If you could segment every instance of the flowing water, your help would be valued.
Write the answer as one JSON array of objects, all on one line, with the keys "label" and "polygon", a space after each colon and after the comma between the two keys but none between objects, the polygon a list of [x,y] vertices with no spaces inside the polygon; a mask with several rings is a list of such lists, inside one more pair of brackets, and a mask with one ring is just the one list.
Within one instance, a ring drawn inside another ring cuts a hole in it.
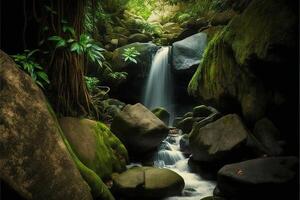
[{"label": "flowing water", "polygon": [[153,59],[149,75],[146,84],[146,88],[143,100],[143,104],[149,109],[153,109],[157,107],[164,107],[170,114],[170,120],[174,117],[172,105],[173,106],[172,98],[173,100],[173,82],[172,78],[171,67],[169,63],[169,57],[170,47],[161,47],[157,52]]},{"label": "flowing water", "polygon": [[157,167],[166,168],[174,171],[180,175],[184,179],[185,183],[185,188],[184,188],[182,196],[173,197],[169,197],[164,200],[199,200],[203,198],[208,196],[212,196],[216,183],[213,181],[203,180],[200,176],[196,174],[191,172],[188,163],[188,158],[186,158],[180,150],[180,143],[181,135],[169,135],[162,143],[155,157],[154,165]]}]

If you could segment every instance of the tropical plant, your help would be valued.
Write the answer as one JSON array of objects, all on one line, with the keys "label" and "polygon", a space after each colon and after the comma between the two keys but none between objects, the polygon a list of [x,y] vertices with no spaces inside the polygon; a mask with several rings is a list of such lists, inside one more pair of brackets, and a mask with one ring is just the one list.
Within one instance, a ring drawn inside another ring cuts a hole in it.
[{"label": "tropical plant", "polygon": [[141,54],[135,49],[137,48],[133,47],[129,47],[125,49],[124,50],[124,51],[122,55],[124,59],[125,62],[128,61],[135,63],[137,63],[136,57]]},{"label": "tropical plant", "polygon": [[45,72],[43,68],[44,67],[41,67],[39,63],[36,62],[33,56],[35,53],[39,51],[39,49],[36,49],[31,51],[29,50],[24,50],[24,52],[20,54],[12,55],[12,57],[14,60],[22,70],[29,74],[34,81],[41,87],[44,88],[45,85],[50,83],[49,82],[48,76]]},{"label": "tropical plant", "polygon": [[85,81],[88,89],[91,93],[96,90],[97,87],[100,82],[98,78],[97,77],[93,77],[85,76]]}]

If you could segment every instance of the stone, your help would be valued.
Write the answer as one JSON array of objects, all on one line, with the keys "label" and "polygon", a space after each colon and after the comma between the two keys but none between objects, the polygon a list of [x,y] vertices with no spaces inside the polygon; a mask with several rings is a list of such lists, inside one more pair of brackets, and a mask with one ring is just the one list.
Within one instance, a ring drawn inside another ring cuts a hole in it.
[{"label": "stone", "polygon": [[123,173],[119,175],[116,175],[113,179],[114,182],[113,189],[118,196],[122,197],[126,197],[130,199],[160,199],[171,196],[180,196],[185,184],[183,178],[173,171],[166,169],[162,168],[146,167],[134,167]]},{"label": "stone", "polygon": [[114,119],[111,125],[112,132],[116,134],[124,144],[128,150],[130,155],[135,156],[141,156],[145,153],[149,153],[157,148],[163,139],[168,135],[169,131],[168,127],[158,118],[149,110],[141,104],[139,103],[133,105],[126,105],[123,109]]},{"label": "stone", "polygon": [[69,117],[64,117],[58,120],[62,129],[74,152],[77,156],[82,162],[84,164],[95,172],[103,179],[109,179],[113,172],[123,172],[126,168],[126,164],[128,160],[128,154],[126,149],[117,137],[111,132],[107,126],[102,123],[87,119],[81,119]]},{"label": "stone", "polygon": [[212,110],[208,107],[204,105],[199,105],[201,106],[197,106],[193,108],[193,116],[196,117],[208,117],[211,113],[212,115]]},{"label": "stone", "polygon": [[0,50],[0,149],[0,178],[22,196],[26,199],[44,199],[55,200],[60,199],[89,200],[93,199],[89,187],[82,177],[74,162],[62,137],[55,119],[49,109],[49,105],[42,91],[33,81],[30,76],[21,71],[9,56]]},{"label": "stone", "polygon": [[128,37],[128,42],[131,43],[139,42],[143,43],[144,42],[148,42],[152,40],[151,36],[144,34],[140,33],[136,33],[134,34],[133,34]]},{"label": "stone", "polygon": [[234,152],[238,147],[245,143],[248,135],[248,131],[244,125],[239,117],[235,114],[229,114],[201,128],[199,128],[196,124],[192,130],[189,137],[189,141],[192,153],[193,159],[197,161],[214,162],[219,162],[226,161]]},{"label": "stone", "polygon": [[297,183],[299,162],[298,157],[278,157],[260,158],[227,165],[221,168],[218,173],[218,186],[219,192],[225,197],[248,200],[249,199],[256,199],[258,193],[260,198],[267,199],[285,199],[287,194],[291,200],[298,195],[298,187]]},{"label": "stone", "polygon": [[169,124],[170,116],[169,112],[165,109],[163,107],[160,107],[153,109],[151,112],[155,114],[155,116],[156,116],[161,120],[167,125]]},{"label": "stone", "polygon": [[227,10],[220,13],[216,13],[212,18],[211,21],[211,25],[214,26],[222,25],[226,25],[231,21],[229,20],[233,20],[231,19],[236,16],[236,12],[232,10]]}]

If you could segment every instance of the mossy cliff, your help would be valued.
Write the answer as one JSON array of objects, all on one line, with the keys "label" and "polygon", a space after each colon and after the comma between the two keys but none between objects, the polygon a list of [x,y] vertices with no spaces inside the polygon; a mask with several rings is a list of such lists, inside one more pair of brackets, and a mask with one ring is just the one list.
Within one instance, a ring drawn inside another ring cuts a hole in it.
[{"label": "mossy cliff", "polygon": [[[280,73],[280,69],[286,65],[295,62],[288,60],[291,56],[285,55],[284,51],[296,49],[295,43],[297,35],[295,33],[297,25],[297,16],[293,10],[292,6],[284,0],[268,0],[264,1],[254,0],[241,15],[236,16],[223,30],[219,32],[211,39],[205,52],[201,64],[192,78],[188,87],[188,92],[199,100],[213,103],[222,109],[232,111],[232,107],[242,112],[243,116],[250,121],[255,121],[265,116],[268,105],[281,103],[277,98],[280,91],[276,81]],[[284,76],[291,70],[282,70]],[[286,84],[288,88],[288,83],[282,83],[282,85]]]}]

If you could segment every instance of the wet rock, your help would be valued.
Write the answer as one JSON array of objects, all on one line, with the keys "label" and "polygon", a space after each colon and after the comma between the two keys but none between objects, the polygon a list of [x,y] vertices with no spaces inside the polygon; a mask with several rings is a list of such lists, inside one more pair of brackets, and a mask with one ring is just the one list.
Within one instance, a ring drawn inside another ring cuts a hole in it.
[{"label": "wet rock", "polygon": [[288,193],[290,200],[297,196],[298,192],[298,187],[297,182],[299,162],[297,157],[270,157],[268,158],[262,158],[245,161],[243,162],[226,165],[218,171],[218,185],[219,193],[223,195],[221,196],[239,199],[255,199],[259,193],[259,198],[274,199],[284,199]]},{"label": "wet rock", "polygon": [[173,43],[172,48],[172,63],[174,70],[179,71],[186,71],[191,70],[191,66],[192,67],[199,64],[200,62],[201,57],[204,51],[204,49],[206,45],[206,34],[204,33],[200,33],[193,35],[183,40]]},{"label": "wet rock", "polygon": [[239,146],[245,142],[247,138],[248,132],[241,120],[237,115],[233,114],[229,114],[201,128],[198,127],[198,124],[196,124],[190,134],[189,142],[192,152],[193,158],[197,161],[205,161],[209,162],[216,161],[222,161],[229,157]]},{"label": "wet rock", "polygon": [[232,18],[236,16],[236,12],[232,10],[227,10],[220,13],[217,13],[212,17],[211,21],[211,25],[216,26],[221,25],[225,25],[229,23]]},{"label": "wet rock", "polygon": [[191,152],[189,144],[189,136],[188,134],[184,134],[181,138],[179,142],[180,144],[180,150],[186,155],[192,154],[191,153]]},{"label": "wet rock", "polygon": [[60,199],[89,200],[93,199],[89,187],[82,177],[66,147],[59,130],[56,120],[50,111],[50,107],[41,89],[32,81],[31,77],[20,70],[10,57],[0,50],[0,151],[0,178],[7,183],[17,192],[26,199],[44,199],[55,200]]},{"label": "wet rock", "polygon": [[201,106],[197,106],[193,108],[193,116],[196,117],[208,117],[211,113],[212,115],[213,110],[208,107],[204,105],[199,105]]},{"label": "wet rock", "polygon": [[69,117],[65,117],[58,120],[63,131],[73,150],[77,156],[82,162],[84,164],[98,174],[100,178],[105,179],[109,178],[113,172],[120,172],[125,171],[126,167],[126,163],[128,160],[128,154],[126,149],[117,137],[111,132],[107,126],[102,123],[87,119],[80,119]]},{"label": "wet rock", "polygon": [[158,118],[150,111],[145,107],[139,103],[134,105],[126,105],[123,109],[114,119],[111,125],[111,129],[120,139],[124,143],[128,150],[130,155],[136,156],[140,156],[146,153],[155,149],[160,143],[168,134],[169,130],[167,126]]},{"label": "wet rock", "polygon": [[183,189],[185,184],[183,178],[176,173],[168,169],[164,169],[151,167],[134,167],[123,173],[119,175],[113,177],[114,184],[113,186],[113,190],[117,196],[124,197],[131,199],[161,199],[166,197],[173,196],[181,195]]}]

